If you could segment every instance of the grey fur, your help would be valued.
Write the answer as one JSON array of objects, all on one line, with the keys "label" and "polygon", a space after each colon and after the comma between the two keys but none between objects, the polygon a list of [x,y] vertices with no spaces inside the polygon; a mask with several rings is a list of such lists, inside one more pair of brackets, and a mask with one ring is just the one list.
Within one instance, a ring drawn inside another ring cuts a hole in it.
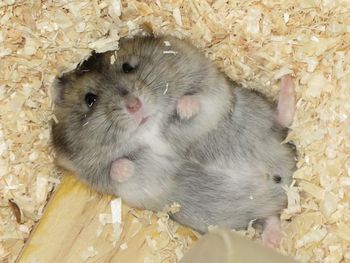
[{"label": "grey fur", "polygon": [[[85,181],[98,190],[119,195],[132,206],[154,210],[160,210],[172,202],[177,202],[182,206],[181,211],[173,215],[174,219],[204,233],[209,225],[222,225],[238,229],[245,228],[250,220],[266,218],[279,213],[286,203],[286,197],[282,185],[289,184],[294,166],[294,156],[292,150],[286,145],[281,143],[285,136],[285,129],[275,122],[273,116],[276,108],[260,94],[241,88],[231,81],[195,48],[186,42],[169,37],[160,38],[139,38],[121,41],[116,63],[110,66],[109,60],[111,53],[102,54],[97,58],[100,63],[88,63],[89,71],[78,69],[59,78],[55,88],[57,95],[55,113],[59,122],[52,126],[53,143],[61,164],[69,169],[73,170]],[[137,127],[123,110],[126,96],[120,90],[126,90],[139,97],[149,106],[150,120],[143,126]],[[111,180],[109,173],[112,161],[126,156],[135,162],[135,174],[125,182],[117,184]],[[200,103],[200,112],[190,120],[180,120],[176,115],[176,103],[185,94],[193,94]],[[99,97],[96,105],[89,109],[84,101],[86,92],[96,93]],[[135,72],[126,74],[122,72],[122,63],[131,61],[137,65]],[[274,174],[281,177],[281,183],[274,182]],[[163,53],[167,50],[176,51],[176,55]],[[170,48],[163,44],[165,39],[171,43]]]}]

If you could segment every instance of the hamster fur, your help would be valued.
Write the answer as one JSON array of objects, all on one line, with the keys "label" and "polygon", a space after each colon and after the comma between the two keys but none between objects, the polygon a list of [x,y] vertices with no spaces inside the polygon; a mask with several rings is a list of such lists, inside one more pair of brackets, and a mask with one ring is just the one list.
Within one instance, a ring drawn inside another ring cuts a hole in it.
[{"label": "hamster fur", "polygon": [[[289,185],[294,167],[294,153],[286,144],[281,144],[286,134],[285,129],[274,120],[275,106],[266,100],[261,94],[241,88],[217,70],[215,66],[195,48],[186,42],[170,37],[153,38],[148,37],[122,40],[117,55],[117,61],[111,66],[110,59],[111,53],[95,55],[74,72],[68,73],[57,79],[55,87],[55,114],[58,120],[52,127],[53,145],[63,166],[75,171],[82,179],[98,190],[119,195],[132,206],[154,210],[159,210],[172,202],[177,202],[183,207],[173,216],[176,220],[204,233],[209,225],[223,225],[242,230],[252,219],[264,219],[279,212],[286,205],[286,197],[282,185]],[[135,174],[125,182],[115,183],[109,176],[111,164],[115,159],[128,157],[135,165]],[[193,95],[199,101],[199,112],[187,121],[177,117],[176,104],[181,96]],[[142,104],[137,112],[130,113],[127,109],[129,101],[135,101],[135,97]],[[88,93],[96,96],[96,101],[87,98]],[[165,45],[164,41],[170,41],[171,47]]]}]

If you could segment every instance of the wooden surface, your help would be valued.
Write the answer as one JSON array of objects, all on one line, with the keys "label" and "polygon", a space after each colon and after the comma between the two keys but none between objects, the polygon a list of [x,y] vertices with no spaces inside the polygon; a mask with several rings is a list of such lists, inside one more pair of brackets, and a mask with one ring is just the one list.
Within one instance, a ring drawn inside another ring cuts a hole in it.
[{"label": "wooden surface", "polygon": [[[116,198],[111,196],[103,196],[98,194],[79,182],[72,176],[65,176],[59,188],[51,199],[43,216],[32,233],[30,238],[26,243],[25,247],[17,261],[19,263],[58,263],[101,262],[147,262],[146,258],[151,259],[155,257],[155,253],[146,241],[147,236],[155,240],[160,237],[157,228],[156,220],[153,215],[153,224],[138,224],[138,229],[135,228],[135,216],[130,212],[130,208],[123,204],[122,209],[122,219],[123,229],[119,241],[113,242],[113,224],[105,224],[102,232],[97,232],[103,227],[99,218],[101,214],[111,214],[110,203],[111,199]],[[179,231],[193,240],[196,239],[192,232],[184,228],[180,228]],[[94,256],[89,258],[84,261],[84,254],[90,248],[98,253]],[[175,262],[174,257],[169,256],[165,262]],[[123,249],[119,247],[124,244]],[[125,243],[127,247],[125,250]]]}]

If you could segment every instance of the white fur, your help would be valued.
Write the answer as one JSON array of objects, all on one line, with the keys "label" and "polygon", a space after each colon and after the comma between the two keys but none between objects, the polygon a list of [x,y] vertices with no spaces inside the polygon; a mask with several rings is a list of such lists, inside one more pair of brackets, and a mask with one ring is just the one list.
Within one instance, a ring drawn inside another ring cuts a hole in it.
[{"label": "white fur", "polygon": [[150,123],[145,123],[143,128],[142,126],[142,132],[138,133],[137,137],[135,139],[139,141],[141,145],[148,145],[152,150],[155,154],[164,155],[166,155],[172,152],[171,148],[169,144],[162,136],[160,130],[160,126],[158,123],[159,118],[157,117],[152,117],[147,121]]},{"label": "white fur", "polygon": [[[227,111],[230,106],[230,101],[226,99],[230,96],[228,88],[221,88],[219,92],[214,95],[202,94],[199,98],[201,112],[198,116],[198,120],[197,125],[203,130],[211,130],[216,128],[218,123],[223,115],[227,113]],[[224,83],[220,85],[225,85]]]}]

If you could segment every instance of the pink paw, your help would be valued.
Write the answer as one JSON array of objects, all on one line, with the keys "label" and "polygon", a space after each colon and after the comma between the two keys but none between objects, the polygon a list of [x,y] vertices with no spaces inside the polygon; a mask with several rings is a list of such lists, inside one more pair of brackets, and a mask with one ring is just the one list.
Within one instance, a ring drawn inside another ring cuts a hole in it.
[{"label": "pink paw", "polygon": [[122,158],[113,162],[111,168],[110,173],[110,177],[115,181],[119,183],[125,182],[126,181],[133,175],[134,171],[134,166],[133,162],[128,159],[124,158]]},{"label": "pink paw", "polygon": [[282,236],[280,226],[280,221],[278,217],[276,216],[272,216],[266,219],[264,229],[262,235],[262,241],[264,245],[274,249],[279,248]]},{"label": "pink paw", "polygon": [[294,83],[290,75],[284,75],[281,80],[279,98],[277,107],[277,111],[275,117],[276,121],[284,127],[289,127],[292,123],[294,115],[295,107],[295,90]]},{"label": "pink paw", "polygon": [[197,98],[196,98],[192,95],[183,95],[179,100],[177,104],[177,112],[181,120],[182,119],[189,119],[198,113],[199,109],[199,104]]}]

